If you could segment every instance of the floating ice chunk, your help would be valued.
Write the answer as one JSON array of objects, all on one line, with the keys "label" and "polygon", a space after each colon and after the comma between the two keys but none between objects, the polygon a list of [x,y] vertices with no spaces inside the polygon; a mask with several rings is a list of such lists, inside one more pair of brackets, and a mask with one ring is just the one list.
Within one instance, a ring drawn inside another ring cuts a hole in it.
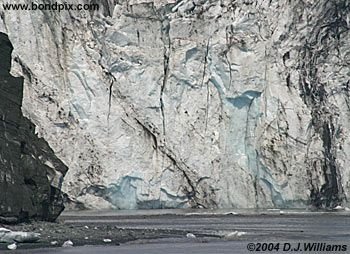
[{"label": "floating ice chunk", "polygon": [[344,207],[343,207],[339,205],[335,207],[334,206],[333,210],[345,210]]},{"label": "floating ice chunk", "polygon": [[238,215],[238,213],[234,212],[228,212],[223,215]]},{"label": "floating ice chunk", "polygon": [[192,239],[196,238],[196,236],[195,235],[191,233],[187,233],[186,236],[187,238]]},{"label": "floating ice chunk", "polygon": [[112,242],[112,240],[110,239],[103,239],[103,242],[108,243]]},{"label": "floating ice chunk", "polygon": [[58,245],[58,241],[51,241],[50,244],[54,246],[57,245]]},{"label": "floating ice chunk", "polygon": [[0,229],[0,233],[7,232],[11,232],[11,230],[4,228],[1,227]]},{"label": "floating ice chunk", "polygon": [[0,242],[12,243],[13,242],[25,242],[30,243],[37,242],[40,238],[40,234],[38,233],[30,232],[12,231],[8,229],[4,228],[0,228]]},{"label": "floating ice chunk", "polygon": [[225,239],[230,240],[235,239],[242,236],[247,234],[246,232],[238,231],[232,231],[234,232],[227,233],[224,237]]},{"label": "floating ice chunk", "polygon": [[225,235],[224,238],[227,239],[235,239],[237,237],[238,231],[233,231],[235,232],[231,232]]},{"label": "floating ice chunk", "polygon": [[239,232],[238,231],[237,236],[240,237],[247,234],[246,232]]},{"label": "floating ice chunk", "polygon": [[73,243],[71,240],[68,240],[63,243],[62,247],[73,247],[74,244]]},{"label": "floating ice chunk", "polygon": [[13,250],[17,249],[17,245],[18,244],[14,243],[7,246],[8,249]]}]

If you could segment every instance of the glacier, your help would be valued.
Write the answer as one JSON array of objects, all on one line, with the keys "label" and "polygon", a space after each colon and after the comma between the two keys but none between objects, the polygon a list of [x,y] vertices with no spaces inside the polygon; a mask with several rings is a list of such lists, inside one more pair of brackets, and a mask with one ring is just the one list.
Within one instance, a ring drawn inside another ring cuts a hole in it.
[{"label": "glacier", "polygon": [[[35,133],[49,144],[55,154],[68,169],[63,181],[62,189],[67,195],[67,208],[110,209],[188,208],[301,208],[305,207],[328,208],[345,205],[350,194],[350,141],[349,137],[350,117],[349,94],[350,56],[350,2],[346,0],[234,0],[131,0],[101,0],[99,11],[13,11],[0,9],[0,32],[7,34],[13,46],[11,74],[24,79],[22,112],[35,126]],[[75,4],[92,1],[71,0]]]}]

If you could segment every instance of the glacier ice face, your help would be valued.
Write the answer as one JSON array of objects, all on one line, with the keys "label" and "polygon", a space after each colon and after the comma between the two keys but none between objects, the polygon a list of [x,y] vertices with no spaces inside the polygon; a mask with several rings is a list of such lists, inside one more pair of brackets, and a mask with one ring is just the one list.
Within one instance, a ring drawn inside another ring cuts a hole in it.
[{"label": "glacier ice face", "polygon": [[8,34],[15,48],[12,73],[25,79],[23,111],[37,127],[37,131],[50,145],[58,157],[70,168],[64,180],[64,188],[73,202],[80,203],[89,208],[116,208],[121,209],[185,207],[229,207],[244,208],[267,207],[303,207],[309,204],[319,207],[332,207],[342,203],[350,193],[349,142],[349,4],[348,0],[328,1],[302,1],[230,0],[162,1],[149,0],[117,1],[105,0],[100,2],[101,10],[96,12],[8,11],[1,10],[0,30]]}]

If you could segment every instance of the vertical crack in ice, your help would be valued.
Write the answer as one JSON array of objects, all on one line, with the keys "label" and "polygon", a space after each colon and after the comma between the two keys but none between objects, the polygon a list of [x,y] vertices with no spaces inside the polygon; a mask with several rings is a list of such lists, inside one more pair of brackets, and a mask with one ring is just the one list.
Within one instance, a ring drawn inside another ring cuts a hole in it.
[{"label": "vertical crack in ice", "polygon": [[109,96],[108,105],[108,109],[107,120],[109,124],[109,120],[111,111],[112,98],[113,90],[112,92],[114,81],[114,75],[110,83],[109,90]]},{"label": "vertical crack in ice", "polygon": [[259,194],[258,190],[259,184],[259,180],[261,176],[260,175],[259,158],[259,154],[257,150],[255,150],[257,163],[257,169],[256,173],[254,177],[254,182],[255,198],[255,202],[256,208],[259,208]]},{"label": "vertical crack in ice", "polygon": [[205,52],[204,61],[203,72],[202,77],[201,86],[203,86],[206,73],[207,66],[208,60],[209,49],[210,43],[210,36],[207,41]]},{"label": "vertical crack in ice", "polygon": [[164,67],[163,80],[160,92],[160,105],[162,120],[163,135],[165,138],[166,134],[166,126],[164,98],[164,94],[168,77],[169,72],[169,68],[170,48],[171,44],[169,35],[170,23],[167,17],[164,17],[161,24],[161,36],[164,46],[164,61]]},{"label": "vertical crack in ice", "polygon": [[107,119],[107,123],[109,127],[109,122],[111,111],[112,102],[113,92],[113,86],[116,80],[115,76],[109,71],[107,71],[100,63],[100,65],[104,72],[105,76],[109,81],[108,94],[108,102]]},{"label": "vertical crack in ice", "polygon": [[[209,83],[209,79],[206,83],[207,94],[206,95],[206,104],[205,121],[205,133],[207,130],[208,120],[209,108],[210,92]],[[210,42],[210,38],[209,36],[206,46],[206,48],[204,60],[203,75],[202,77],[201,88],[203,85],[206,73],[206,71],[208,63],[208,59]]]},{"label": "vertical crack in ice", "polygon": [[231,87],[232,79],[232,68],[231,63],[228,57],[228,53],[230,52],[231,48],[233,45],[233,25],[231,25],[226,27],[226,47],[227,47],[225,51],[223,52],[227,63],[229,68],[229,77],[230,75],[228,90],[229,91]]},{"label": "vertical crack in ice", "polygon": [[229,69],[229,82],[228,91],[230,90],[232,82],[232,72],[231,63],[229,59],[227,53],[228,55],[228,51],[224,53],[225,57],[225,58],[227,62]]},{"label": "vertical crack in ice", "polygon": [[210,102],[210,95],[209,80],[206,85],[207,89],[206,101],[206,105],[205,120],[205,132],[206,134],[208,123],[208,118]]}]

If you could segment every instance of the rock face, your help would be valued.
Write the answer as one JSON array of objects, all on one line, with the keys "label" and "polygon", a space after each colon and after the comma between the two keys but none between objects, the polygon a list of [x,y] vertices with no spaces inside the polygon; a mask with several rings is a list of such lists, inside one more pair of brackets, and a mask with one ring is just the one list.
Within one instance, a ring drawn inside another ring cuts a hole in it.
[{"label": "rock face", "polygon": [[332,207],[345,203],[350,193],[350,121],[349,91],[350,37],[350,5],[348,0],[236,0],[153,1],[149,0],[102,0],[98,11],[1,11],[0,29],[8,34],[15,48],[12,73],[24,76],[23,112],[37,127],[38,133],[47,140],[54,152],[69,168],[63,186],[71,201],[89,208],[117,208],[124,209],[205,207],[209,208],[304,207],[311,204],[316,207]]},{"label": "rock face", "polygon": [[64,207],[63,200],[60,189],[62,184],[63,177],[67,170],[66,166],[58,159],[55,156],[48,144],[44,140],[37,137],[34,132],[35,126],[26,118],[22,114],[21,109],[23,94],[23,78],[16,78],[10,75],[12,46],[8,38],[4,33],[0,33],[0,105],[1,118],[0,125],[0,222],[17,222],[32,218],[46,220],[53,220],[60,214]]}]

